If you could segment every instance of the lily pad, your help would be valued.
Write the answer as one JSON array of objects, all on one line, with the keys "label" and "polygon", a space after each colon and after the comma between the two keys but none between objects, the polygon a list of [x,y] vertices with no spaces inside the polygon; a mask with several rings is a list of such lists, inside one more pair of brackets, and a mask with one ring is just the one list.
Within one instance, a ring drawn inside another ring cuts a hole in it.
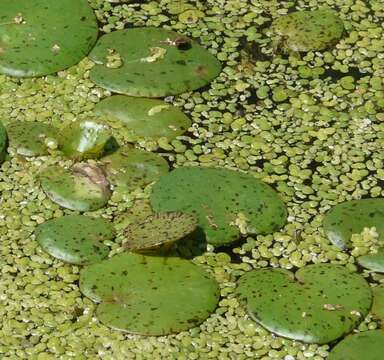
[{"label": "lily pad", "polygon": [[145,199],[136,200],[130,208],[125,212],[116,217],[114,221],[115,228],[117,231],[121,231],[130,225],[134,223],[143,221],[150,216],[153,215],[153,211],[149,202],[149,200]]},{"label": "lily pad", "polygon": [[100,121],[90,120],[83,120],[81,121],[77,121],[72,123],[65,128],[61,134],[60,147],[64,154],[75,159],[81,159],[98,158],[102,156],[108,143],[111,139],[111,132],[108,126]]},{"label": "lily pad", "polygon": [[143,187],[157,180],[162,176],[168,173],[169,169],[167,161],[159,155],[157,154],[142,150],[128,147],[121,147],[114,153],[105,157],[101,160],[109,181],[121,191],[131,191],[139,187]]},{"label": "lily pad", "polygon": [[106,205],[111,195],[109,184],[104,176],[103,172],[98,167],[85,163],[81,163],[74,166],[71,171],[58,166],[52,166],[43,170],[40,175],[40,181],[43,190],[50,199],[65,208],[81,211],[94,211]]},{"label": "lily pad", "polygon": [[362,266],[367,269],[377,272],[384,273],[384,249],[380,249],[377,253],[369,254],[361,256],[357,258],[357,262]]},{"label": "lily pad", "polygon": [[96,313],[100,321],[110,327],[137,334],[150,335],[163,335],[185,331],[202,323],[216,308],[219,296],[219,288],[217,283],[201,268],[188,261],[175,257],[166,258],[155,256],[148,256],[132,253],[122,253],[100,263],[91,265],[82,270],[80,276],[80,289],[83,294],[99,304]]},{"label": "lily pad", "polygon": [[343,22],[338,16],[336,12],[330,9],[320,9],[312,11],[296,11],[283,16],[274,21],[272,25],[272,32],[276,33],[281,38],[280,45],[288,49],[295,51],[300,51],[304,52],[322,50],[327,48],[337,43],[343,34],[344,28]]},{"label": "lily pad", "polygon": [[361,275],[349,272],[345,267],[331,264],[318,264],[306,266],[300,269],[294,274],[284,269],[265,269],[249,271],[239,279],[238,294],[246,301],[248,310],[253,319],[270,331],[281,336],[305,342],[322,344],[330,342],[348,333],[358,325],[368,313],[371,307],[372,297],[369,285]]},{"label": "lily pad", "polygon": [[1,122],[0,123],[0,164],[5,160],[7,145],[7,133],[5,128]]},{"label": "lily pad", "polygon": [[325,216],[323,222],[323,227],[327,237],[333,244],[341,248],[350,248],[352,244],[350,241],[352,234],[360,233],[366,228],[375,227],[379,235],[379,240],[384,241],[384,199],[380,198],[373,198],[371,199],[353,200],[338,204],[329,211]]},{"label": "lily pad", "polygon": [[374,330],[372,331],[367,331],[349,336],[336,345],[329,354],[328,360],[382,360],[384,351],[384,330]]},{"label": "lily pad", "polygon": [[200,226],[204,229],[208,243],[218,245],[229,244],[239,238],[241,233],[264,234],[271,233],[283,226],[286,220],[286,207],[275,191],[268,185],[247,174],[221,168],[185,167],[177,169],[162,177],[153,187],[151,197],[151,203],[154,211],[159,212],[177,211],[191,214],[196,216]]},{"label": "lily pad", "polygon": [[384,320],[384,285],[381,285],[379,286],[372,287],[373,301],[372,307],[371,309],[371,313],[375,319],[381,320],[382,323]]},{"label": "lily pad", "polygon": [[8,125],[7,128],[9,146],[14,149],[19,154],[26,157],[47,155],[49,142],[53,142],[57,146],[57,129],[51,125],[40,122],[29,122],[26,121],[22,122],[15,122]]},{"label": "lily pad", "polygon": [[98,262],[108,256],[109,248],[102,242],[113,238],[114,232],[112,224],[101,218],[93,218],[82,215],[68,215],[48,221],[38,226],[35,233],[37,241],[44,250],[52,256],[66,262],[74,264],[83,265]]},{"label": "lily pad", "polygon": [[169,213],[157,213],[148,217],[143,221],[137,222],[130,225],[125,229],[124,233],[126,240],[122,246],[131,251],[140,250],[148,250],[164,246],[171,245],[194,231],[197,225],[197,221],[195,217],[189,214],[171,212]]},{"label": "lily pad", "polygon": [[67,68],[76,64],[87,55],[95,43],[98,35],[98,27],[94,13],[86,0],[31,0],[1,0],[0,5],[0,73],[20,77],[29,77],[47,75]]},{"label": "lily pad", "polygon": [[128,131],[127,137],[127,141],[137,141],[143,139],[156,139],[163,137],[169,139],[173,139],[182,134],[190,127],[191,123],[189,119],[179,108],[166,103],[160,100],[144,98],[137,98],[120,95],[116,95],[106,98],[97,104],[94,111],[98,115],[111,117],[123,123]]},{"label": "lily pad", "polygon": [[111,91],[128,95],[142,97],[163,97],[197,89],[208,84],[219,74],[221,67],[217,59],[205,49],[193,41],[175,32],[161,28],[148,27],[114,31],[101,37],[89,56],[97,65],[90,71],[90,78],[98,85]]}]

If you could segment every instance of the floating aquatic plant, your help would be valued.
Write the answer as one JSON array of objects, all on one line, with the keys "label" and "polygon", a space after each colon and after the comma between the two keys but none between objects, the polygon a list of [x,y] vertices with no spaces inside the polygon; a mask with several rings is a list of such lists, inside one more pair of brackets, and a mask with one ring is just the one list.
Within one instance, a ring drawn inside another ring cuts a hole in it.
[{"label": "floating aquatic plant", "polygon": [[9,147],[13,149],[16,153],[26,157],[47,155],[49,153],[48,148],[57,148],[57,129],[51,125],[40,122],[30,122],[25,121],[21,122],[16,122],[10,123],[7,127],[7,131],[9,143]]},{"label": "floating aquatic plant", "polygon": [[166,213],[157,213],[150,216],[141,221],[135,222],[124,229],[124,236],[126,240],[123,245],[125,249],[132,251],[139,251],[155,249],[162,247],[168,247],[174,244],[178,240],[183,238],[194,231],[197,225],[196,219],[193,215],[174,212],[170,212]]},{"label": "floating aquatic plant", "polygon": [[107,116],[120,121],[124,126],[126,130],[126,141],[136,141],[144,139],[157,139],[164,137],[171,140],[184,133],[190,127],[191,122],[187,116],[178,108],[172,105],[156,99],[138,98],[130,97],[122,95],[117,95],[106,98],[95,106],[95,113],[101,116]]},{"label": "floating aquatic plant", "polygon": [[1,0],[0,7],[0,73],[20,77],[29,77],[47,75],[67,68],[76,64],[87,55],[97,40],[98,28],[94,13],[86,0],[36,0],[32,1],[28,0]]},{"label": "floating aquatic plant", "polygon": [[266,234],[277,230],[284,225],[286,218],[286,207],[275,191],[269,186],[250,175],[222,168],[183,167],[175,170],[164,176],[154,185],[151,197],[151,202],[154,210],[158,212],[178,211],[194,215],[198,218],[199,224],[204,230],[209,243],[218,245],[229,244],[238,239],[241,234],[251,233],[256,234]]},{"label": "floating aquatic plant", "polygon": [[[210,83],[220,73],[220,64],[214,56],[194,41],[172,31],[159,28],[147,27],[114,31],[101,37],[90,54],[90,58],[97,64],[90,72],[90,78],[98,85],[112,91],[128,95],[142,97],[163,97],[197,89]],[[120,66],[111,68],[108,64],[111,49],[121,59]]]},{"label": "floating aquatic plant", "polygon": [[4,160],[6,155],[7,143],[7,133],[5,128],[1,122],[0,123],[0,165]]},{"label": "floating aquatic plant", "polygon": [[84,120],[80,121],[77,121],[70,124],[62,131],[60,141],[60,148],[66,156],[78,159],[100,158],[104,153],[106,148],[112,137],[110,129],[106,124],[100,121],[92,120]]},{"label": "floating aquatic plant", "polygon": [[374,330],[372,331],[366,331],[356,334],[347,337],[335,346],[329,354],[328,360],[380,360],[383,358],[384,348],[384,330]]},{"label": "floating aquatic plant", "polygon": [[270,331],[281,336],[305,342],[322,344],[330,342],[348,333],[358,325],[369,312],[372,301],[372,295],[369,285],[362,276],[356,273],[352,273],[343,266],[330,264],[317,264],[307,266],[300,269],[294,274],[284,269],[261,269],[253,270],[245,274],[240,278],[237,291],[241,298],[245,300],[248,311],[252,318]]},{"label": "floating aquatic plant", "polygon": [[43,190],[50,199],[65,208],[81,211],[93,211],[105,206],[111,195],[109,184],[104,175],[101,169],[94,165],[83,163],[78,163],[70,170],[57,166],[51,166],[43,170],[39,176],[41,184]]},{"label": "floating aquatic plant", "polygon": [[296,11],[280,17],[274,21],[271,28],[272,32],[278,35],[279,39],[279,46],[295,51],[304,51],[302,52],[321,50],[328,48],[338,42],[342,35],[344,30],[343,22],[338,16],[336,12],[330,9],[320,9],[311,11]]},{"label": "floating aquatic plant", "polygon": [[37,227],[35,232],[37,241],[45,251],[54,257],[66,262],[79,265],[83,265],[98,262],[108,256],[109,248],[102,242],[113,239],[114,231],[112,224],[101,218],[93,218],[82,215],[68,215],[47,221]]},{"label": "floating aquatic plant", "polygon": [[131,253],[122,253],[102,262],[88,266],[81,271],[80,278],[80,289],[83,294],[99,304],[96,313],[99,320],[106,325],[114,328],[137,334],[148,335],[163,335],[180,332],[196,326],[203,322],[215,309],[219,298],[219,291],[218,284],[201,268],[188,261],[175,257],[148,256]]},{"label": "floating aquatic plant", "polygon": [[120,191],[129,192],[139,187],[143,187],[157,180],[169,171],[169,166],[166,160],[157,154],[142,150],[129,147],[121,147],[114,153],[105,157],[101,160],[109,181]]}]

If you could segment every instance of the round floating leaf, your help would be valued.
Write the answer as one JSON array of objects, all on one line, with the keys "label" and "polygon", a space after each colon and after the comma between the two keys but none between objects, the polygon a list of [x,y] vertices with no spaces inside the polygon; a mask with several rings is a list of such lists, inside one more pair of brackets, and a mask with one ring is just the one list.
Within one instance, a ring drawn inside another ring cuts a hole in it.
[{"label": "round floating leaf", "polygon": [[153,215],[153,211],[148,200],[138,200],[134,202],[131,208],[128,209],[128,211],[121,214],[115,219],[114,223],[116,230],[120,231],[124,229],[128,226],[134,223],[143,221],[143,220],[152,215]]},{"label": "round floating leaf", "polygon": [[384,285],[379,285],[381,286],[376,286],[371,288],[372,290],[373,298],[373,302],[371,310],[371,313],[375,319],[381,320],[383,323],[384,319]]},{"label": "round floating leaf", "polygon": [[102,161],[104,167],[108,178],[111,183],[121,189],[128,191],[133,190],[139,187],[143,187],[157,180],[168,172],[169,168],[168,164],[164,158],[157,154],[138,149],[127,147],[121,147],[114,153],[103,158]]},{"label": "round floating leaf", "polygon": [[108,256],[109,248],[102,242],[113,238],[114,232],[112,224],[100,218],[93,218],[82,215],[68,215],[48,221],[38,226],[36,230],[36,239],[43,249],[52,256],[66,262],[75,264],[82,265],[98,262]]},{"label": "round floating leaf", "polygon": [[109,184],[106,180],[102,171],[98,168],[89,164],[82,163],[74,166],[74,168],[70,171],[57,166],[52,166],[44,169],[40,175],[40,181],[43,190],[50,199],[65,208],[81,211],[93,211],[105,206],[111,195],[109,188]]},{"label": "round floating leaf", "polygon": [[57,129],[54,127],[48,124],[40,122],[26,122],[15,122],[8,125],[7,130],[9,142],[9,146],[14,149],[19,154],[23,156],[40,156],[48,154],[48,146],[49,142],[57,143]]},{"label": "round floating leaf", "polygon": [[329,211],[325,216],[323,222],[323,227],[326,234],[330,241],[335,245],[341,248],[347,248],[351,247],[351,241],[350,241],[352,234],[361,233],[366,228],[376,227],[376,229],[379,235],[379,240],[383,242],[384,236],[384,224],[383,220],[384,216],[384,199],[380,198],[353,200],[338,204]]},{"label": "round floating leaf", "polygon": [[286,209],[283,202],[271,187],[250,175],[221,168],[183,167],[175,170],[163,177],[154,185],[151,196],[152,207],[157,212],[164,212],[177,211],[194,215],[198,218],[199,224],[204,230],[207,238],[207,242],[214,244],[228,244],[238,239],[241,233],[264,234],[274,232],[284,225],[286,218]]},{"label": "round floating leaf", "polygon": [[11,76],[24,77],[41,76],[57,72],[76,64],[87,55],[95,43],[98,35],[98,27],[93,11],[86,0],[16,0],[1,0],[0,5],[0,72]]},{"label": "round floating leaf", "polygon": [[111,138],[111,133],[109,128],[106,124],[93,120],[83,120],[74,122],[67,126],[62,132],[60,142],[60,148],[63,152],[66,155],[73,158],[80,159],[98,158],[103,155],[106,147]]},{"label": "round floating leaf", "polygon": [[314,51],[326,49],[338,42],[342,35],[344,30],[343,22],[338,16],[336,12],[330,9],[321,9],[312,11],[299,11],[290,13],[279,18],[272,23],[272,31],[279,35],[283,46],[294,51]]},{"label": "round floating leaf", "polygon": [[98,85],[114,92],[141,97],[163,97],[197,89],[210,83],[220,72],[220,64],[216,58],[206,50],[195,42],[172,31],[159,28],[146,27],[115,31],[102,36],[90,54],[90,58],[97,64],[91,71],[90,78]]},{"label": "round floating leaf", "polygon": [[217,305],[219,294],[218,284],[201,268],[188,261],[175,257],[158,257],[146,256],[133,253],[122,253],[100,263],[91,265],[80,272],[80,288],[83,294],[96,302],[101,302],[97,309],[97,316],[101,322],[110,327],[138,334],[149,335],[163,335],[180,332],[196,326],[205,320],[214,310]]},{"label": "round floating leaf", "polygon": [[157,139],[161,137],[172,139],[184,133],[190,127],[191,122],[187,116],[178,108],[160,100],[144,98],[137,98],[120,95],[116,95],[107,98],[98,103],[95,108],[95,114],[110,117],[123,123],[128,131],[127,137],[127,141],[137,141],[144,138],[149,139]]},{"label": "round floating leaf", "polygon": [[5,128],[1,122],[0,123],[0,162],[1,164],[4,160],[6,155],[7,141],[7,133]]},{"label": "round floating leaf", "polygon": [[382,360],[384,351],[384,330],[374,330],[372,331],[367,331],[349,336],[336,345],[329,354],[328,360]]},{"label": "round floating leaf", "polygon": [[249,313],[259,323],[270,331],[281,336],[305,342],[322,344],[330,342],[348,333],[361,322],[370,310],[372,298],[370,287],[361,275],[349,272],[345,267],[331,264],[317,264],[307,266],[298,270],[295,275],[285,269],[264,269],[251,271],[242,276],[239,281],[238,292],[241,298],[246,301]]},{"label": "round floating leaf", "polygon": [[380,249],[377,253],[370,254],[361,256],[357,258],[357,262],[363,267],[373,271],[383,273],[384,271],[384,250]]},{"label": "round floating leaf", "polygon": [[159,213],[149,216],[143,221],[134,223],[126,228],[124,232],[127,241],[124,243],[124,247],[129,250],[144,250],[156,248],[165,245],[172,244],[191,233],[196,229],[197,223],[196,219],[193,215],[174,212],[170,212],[168,213]]}]

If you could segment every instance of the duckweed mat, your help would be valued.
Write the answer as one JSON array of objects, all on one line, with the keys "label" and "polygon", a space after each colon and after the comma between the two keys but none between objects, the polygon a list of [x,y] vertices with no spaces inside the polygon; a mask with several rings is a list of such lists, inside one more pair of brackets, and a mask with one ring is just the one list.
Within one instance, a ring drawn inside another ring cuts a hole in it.
[{"label": "duckweed mat", "polygon": [[[193,122],[188,131],[175,139],[137,140],[135,147],[159,153],[174,168],[185,166],[217,166],[246,172],[271,185],[287,205],[288,217],[286,226],[272,234],[252,236],[245,233],[238,242],[228,247],[206,246],[206,251],[196,251],[187,240],[183,252],[215,278],[220,286],[219,304],[214,313],[199,326],[173,335],[154,337],[131,335],[105,327],[96,317],[96,304],[81,294],[79,288],[80,267],[62,262],[51,257],[39,247],[34,234],[36,227],[48,220],[79,213],[61,207],[50,200],[39,186],[38,175],[42,168],[48,166],[72,167],[73,160],[62,156],[53,143],[48,146],[49,155],[27,158],[15,153],[9,154],[0,168],[0,359],[104,359],[168,359],[187,360],[202,359],[239,360],[246,359],[317,360],[326,359],[335,344],[305,344],[273,335],[252,319],[236,295],[236,283],[240,276],[253,269],[277,267],[294,272],[307,265],[322,263],[337,264],[358,272],[374,287],[384,283],[383,275],[361,269],[350,250],[339,249],[329,241],[322,227],[323,216],[336,204],[351,200],[384,196],[384,140],[384,30],[384,8],[381,0],[308,0],[286,1],[254,0],[219,0],[193,1],[181,0],[135,1],[89,0],[99,23],[99,35],[133,27],[162,27],[195,39],[221,62],[222,70],[218,77],[203,89],[165,98],[166,102],[180,108]],[[88,120],[97,104],[112,93],[95,85],[88,77],[94,63],[85,57],[78,65],[46,77],[20,79],[0,75],[0,120],[4,126],[23,121],[48,123],[61,130],[75,120]],[[284,42],[284,36],[276,37],[270,27],[275,19],[298,10],[316,10],[324,6],[332,8],[344,23],[344,32],[338,42],[322,51],[294,52]],[[113,193],[106,207],[85,215],[113,221],[128,211],[135,201],[149,198],[150,186],[127,193]],[[382,328],[380,317],[370,312],[354,331],[359,333]],[[110,248],[110,256],[122,251],[121,238],[103,243]],[[111,131],[120,145],[125,145],[124,128],[116,125]],[[0,37],[0,56],[7,48]],[[17,21],[27,19],[27,14],[15,15]],[[0,159],[3,152],[3,138],[1,134]]]}]

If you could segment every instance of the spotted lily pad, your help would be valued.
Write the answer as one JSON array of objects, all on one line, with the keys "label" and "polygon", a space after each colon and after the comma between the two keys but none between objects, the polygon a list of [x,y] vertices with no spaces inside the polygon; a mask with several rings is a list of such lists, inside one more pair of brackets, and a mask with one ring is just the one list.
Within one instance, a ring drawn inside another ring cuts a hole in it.
[{"label": "spotted lily pad", "polygon": [[57,146],[57,129],[51,125],[40,122],[30,122],[24,121],[22,122],[16,122],[10,123],[7,127],[9,146],[15,150],[20,155],[29,157],[32,156],[40,156],[49,154],[48,147],[50,142]]},{"label": "spotted lily pad", "polygon": [[81,163],[74,166],[72,170],[67,170],[58,166],[52,166],[43,170],[40,175],[40,181],[43,190],[50,199],[65,208],[81,211],[93,211],[105,206],[111,195],[108,183],[103,173],[98,167],[85,163]]},{"label": "spotted lily pad", "polygon": [[378,249],[380,250],[376,253],[364,255],[357,258],[357,262],[362,266],[369,270],[377,272],[384,273],[384,249]]},{"label": "spotted lily pad", "polygon": [[382,360],[384,352],[384,330],[374,330],[372,331],[366,331],[347,337],[335,346],[329,354],[328,360]]},{"label": "spotted lily pad", "polygon": [[7,133],[5,128],[1,122],[0,123],[0,162],[1,164],[4,160],[6,155],[7,143]]},{"label": "spotted lily pad", "polygon": [[163,137],[169,139],[173,139],[177,136],[182,134],[190,127],[191,122],[187,116],[178,108],[160,100],[144,98],[137,98],[120,95],[116,95],[107,98],[98,103],[95,108],[95,113],[102,116],[104,115],[113,118],[122,122],[128,131],[127,137],[127,141],[137,141],[144,138],[149,139],[156,139]]},{"label": "spotted lily pad", "polygon": [[306,266],[300,269],[294,274],[284,269],[261,269],[250,271],[240,278],[237,292],[246,303],[248,310],[253,319],[272,332],[278,335],[308,343],[315,343],[322,344],[330,342],[348,333],[360,323],[368,313],[371,307],[372,297],[369,285],[362,276],[356,273],[350,273],[345,267],[331,264],[318,264]]},{"label": "spotted lily pad", "polygon": [[98,27],[94,13],[86,0],[16,0],[1,0],[0,5],[0,73],[20,77],[29,77],[47,75],[69,67],[76,64],[87,55],[96,41],[98,33]]},{"label": "spotted lily pad", "polygon": [[47,221],[36,228],[36,239],[42,248],[51,255],[65,262],[82,265],[98,262],[108,256],[109,248],[102,242],[113,238],[114,232],[112,224],[100,218],[93,218],[82,215],[69,215]]},{"label": "spotted lily pad", "polygon": [[203,322],[214,310],[217,305],[219,294],[218,284],[201,268],[188,261],[175,257],[166,258],[157,256],[148,256],[132,253],[122,253],[100,263],[91,265],[82,270],[80,276],[80,289],[83,294],[99,304],[96,313],[100,321],[110,327],[137,334],[150,335],[163,335],[180,332],[196,326]]},{"label": "spotted lily pad", "polygon": [[169,30],[159,28],[147,27],[114,31],[101,37],[95,47],[90,54],[90,58],[97,64],[91,71],[90,78],[98,85],[111,91],[128,95],[142,97],[163,97],[197,89],[210,83],[220,72],[220,64],[216,58],[206,50],[195,42],[181,35]]},{"label": "spotted lily pad", "polygon": [[126,240],[124,244],[125,248],[132,251],[139,250],[147,250],[156,248],[167,245],[171,245],[194,231],[197,225],[196,219],[193,215],[174,212],[168,213],[157,213],[148,217],[144,220],[132,224],[125,229],[124,233]]},{"label": "spotted lily pad", "polygon": [[139,187],[143,187],[157,180],[168,172],[169,168],[168,164],[164,158],[157,154],[138,149],[127,147],[121,147],[114,153],[102,159],[102,163],[106,172],[109,181],[121,191],[130,191]]},{"label": "spotted lily pad", "polygon": [[295,51],[304,51],[302,52],[322,50],[327,48],[338,42],[342,35],[344,30],[343,22],[338,16],[336,12],[330,9],[320,9],[312,11],[298,11],[282,16],[273,22],[272,27],[272,32],[276,33],[280,38],[280,45],[288,49]]},{"label": "spotted lily pad", "polygon": [[100,121],[92,120],[83,120],[74,122],[67,126],[62,132],[60,142],[60,148],[63,152],[66,155],[73,158],[80,159],[98,158],[102,156],[108,143],[111,139],[111,132],[108,126]]},{"label": "spotted lily pad", "polygon": [[228,244],[238,239],[241,233],[264,234],[273,232],[279,229],[286,222],[286,207],[275,191],[269,186],[250,175],[221,168],[183,167],[175,170],[163,177],[154,185],[151,196],[151,203],[154,211],[161,212],[178,211],[194,215],[198,218],[199,224],[204,230],[209,243],[219,245]]},{"label": "spotted lily pad", "polygon": [[360,233],[366,228],[375,227],[379,235],[379,240],[383,242],[384,236],[384,199],[380,198],[373,198],[371,199],[353,200],[338,204],[329,211],[325,216],[323,222],[323,228],[329,240],[335,245],[341,248],[350,248],[352,244],[350,240],[353,234]]},{"label": "spotted lily pad", "polygon": [[378,286],[372,287],[373,301],[372,307],[371,309],[371,313],[375,319],[381,320],[382,323],[384,320],[384,285],[380,285]]},{"label": "spotted lily pad", "polygon": [[121,214],[114,219],[114,226],[117,231],[122,231],[131,224],[143,221],[150,216],[153,215],[153,211],[149,202],[147,199],[141,199],[135,201],[131,207],[125,212]]}]

